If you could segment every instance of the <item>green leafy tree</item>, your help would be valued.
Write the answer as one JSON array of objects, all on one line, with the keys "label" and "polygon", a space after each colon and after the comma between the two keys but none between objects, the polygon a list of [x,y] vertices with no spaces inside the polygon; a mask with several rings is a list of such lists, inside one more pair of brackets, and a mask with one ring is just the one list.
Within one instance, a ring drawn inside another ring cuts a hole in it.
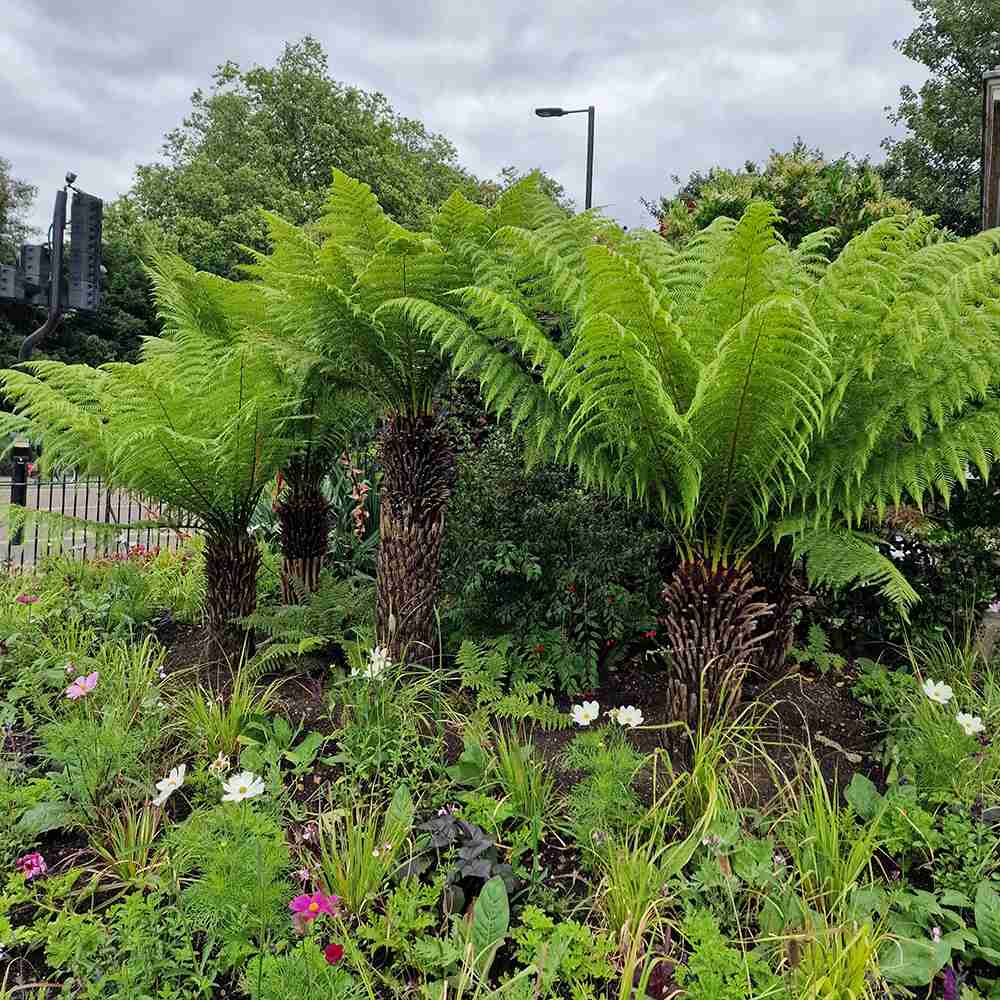
[{"label": "green leafy tree", "polygon": [[411,232],[384,213],[370,187],[335,170],[324,216],[316,230],[322,239],[275,216],[267,216],[274,253],[260,256],[250,270],[261,280],[269,310],[268,322],[277,334],[313,359],[331,392],[354,387],[366,394],[381,419],[377,450],[381,468],[377,603],[377,637],[395,659],[425,655],[436,648],[435,619],[444,515],[454,479],[454,450],[441,420],[440,401],[448,368],[433,345],[431,333],[390,304],[413,294],[435,303],[450,301],[453,290],[471,283],[491,265],[487,246],[496,231],[513,224],[529,231],[564,214],[540,192],[533,177],[512,186],[488,210],[455,193],[432,218],[428,233]]},{"label": "green leafy tree", "polygon": [[707,174],[693,173],[674,198],[660,197],[656,202],[643,201],[649,211],[657,219],[662,236],[678,245],[720,217],[739,218],[754,199],[772,202],[780,215],[775,229],[794,247],[806,236],[831,225],[838,228],[838,237],[831,245],[838,251],[855,235],[879,219],[906,213],[910,208],[906,202],[889,194],[879,173],[866,160],[856,161],[847,156],[828,161],[819,149],[811,149],[799,138],[788,152],[772,151],[764,167],[748,160],[741,172],[714,166]]},{"label": "green leafy tree", "polygon": [[964,236],[980,230],[979,170],[981,153],[982,73],[1000,63],[1000,35],[997,30],[997,7],[991,0],[912,0],[919,22],[907,37],[894,43],[898,51],[929,69],[928,78],[918,91],[907,85],[900,88],[900,103],[890,115],[890,121],[907,129],[903,138],[886,138],[883,143],[889,157],[882,171],[892,189],[926,212],[938,215],[942,225]]},{"label": "green leafy tree", "polygon": [[[1000,441],[1000,316],[998,231],[955,243],[927,243],[934,226],[928,218],[882,220],[855,238],[831,264],[827,255],[833,232],[814,233],[792,251],[777,233],[778,214],[769,203],[754,202],[738,223],[720,218],[680,251],[648,231],[628,235],[588,214],[533,234],[512,227],[497,236],[509,249],[508,267],[442,305],[412,296],[393,306],[455,359],[457,371],[479,376],[487,403],[524,428],[536,453],[574,464],[586,481],[660,509],[673,527],[681,555],[663,593],[663,625],[674,668],[669,693],[672,711],[693,726],[726,709],[743,667],[769,630],[786,631],[752,575],[782,541],[790,556],[804,556],[814,582],[875,582],[903,609],[918,597],[893,564],[854,530],[905,500],[919,503],[928,493],[950,494],[974,465],[984,474]],[[562,336],[553,342],[536,317],[561,315]]]},{"label": "green leafy tree", "polygon": [[327,56],[317,40],[307,37],[286,47],[274,66],[244,69],[230,61],[217,68],[210,92],[195,91],[191,111],[180,127],[167,134],[164,146],[165,162],[138,167],[132,198],[141,216],[171,233],[187,259],[199,268],[232,277],[238,264],[251,259],[242,247],[267,250],[268,232],[260,207],[276,213],[298,225],[319,219],[334,167],[368,182],[389,215],[406,225],[422,224],[456,186],[474,190],[474,181],[458,166],[455,148],[444,137],[428,132],[420,122],[397,115],[385,97],[334,81],[329,74]]},{"label": "green leafy tree", "polygon": [[23,242],[26,242],[32,231],[27,217],[37,193],[37,188],[13,176],[11,162],[0,155],[0,263],[7,264],[13,263]]},{"label": "green leafy tree", "polygon": [[158,522],[179,530],[198,530],[204,534],[207,587],[206,618],[212,633],[228,644],[232,637],[231,622],[254,611],[260,552],[247,530],[259,497],[295,445],[291,418],[296,401],[266,340],[259,336],[263,305],[256,288],[196,272],[177,257],[160,257],[152,274],[165,336],[145,341],[139,363],[110,363],[97,368],[43,360],[0,373],[0,384],[15,410],[0,420],[0,431],[29,431],[43,442],[43,463],[53,469],[74,469],[103,477],[108,484],[165,505]]}]

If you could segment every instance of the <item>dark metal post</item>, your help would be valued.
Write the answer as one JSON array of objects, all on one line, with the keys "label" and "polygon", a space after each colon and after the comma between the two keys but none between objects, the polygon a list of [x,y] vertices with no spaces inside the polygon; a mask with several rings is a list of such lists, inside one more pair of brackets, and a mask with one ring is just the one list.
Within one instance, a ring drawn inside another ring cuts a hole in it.
[{"label": "dark metal post", "polygon": [[19,362],[30,360],[34,347],[57,327],[62,317],[63,245],[64,232],[66,223],[67,190],[63,188],[57,192],[53,211],[51,264],[48,315],[42,326],[23,341],[19,353]]},{"label": "dark metal post", "polygon": [[1000,225],[1000,67],[987,71],[983,76],[982,135],[982,145],[980,179],[981,211],[981,229],[986,230]]},{"label": "dark metal post", "polygon": [[590,209],[592,205],[594,150],[595,116],[595,106],[592,105],[588,107],[588,134],[587,157],[586,191],[585,198],[585,209]]},{"label": "dark metal post", "polygon": [[[31,459],[31,453],[30,442],[26,439],[19,439],[14,442],[12,450],[13,470],[10,499],[11,505],[16,505],[24,508],[27,504],[27,494],[28,464]],[[23,544],[23,529],[19,526],[11,537],[10,544],[15,545]]]}]

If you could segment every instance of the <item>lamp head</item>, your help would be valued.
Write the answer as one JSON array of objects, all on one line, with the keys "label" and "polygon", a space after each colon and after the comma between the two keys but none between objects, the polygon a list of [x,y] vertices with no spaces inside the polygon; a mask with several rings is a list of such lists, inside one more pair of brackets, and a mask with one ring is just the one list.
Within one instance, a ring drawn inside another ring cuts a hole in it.
[{"label": "lamp head", "polygon": [[537,116],[545,118],[550,117],[557,117],[565,115],[566,113],[564,109],[559,107],[543,107],[534,109]]}]

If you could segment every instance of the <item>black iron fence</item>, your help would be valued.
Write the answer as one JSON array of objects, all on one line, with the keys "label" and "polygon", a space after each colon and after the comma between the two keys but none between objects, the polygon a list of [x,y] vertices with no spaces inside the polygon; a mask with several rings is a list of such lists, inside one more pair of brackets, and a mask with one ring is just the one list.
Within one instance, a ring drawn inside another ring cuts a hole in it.
[{"label": "black iron fence", "polygon": [[[9,504],[23,505],[29,513],[27,524],[20,532],[13,528],[9,517],[0,518],[0,558],[12,567],[30,566],[46,556],[60,554],[77,559],[100,558],[126,553],[135,547],[176,549],[183,538],[177,531],[138,524],[158,519],[163,505],[146,502],[140,497],[108,486],[99,479],[68,475],[62,477],[45,479],[28,477],[25,489],[18,489],[11,477],[0,477],[0,503],[6,511]],[[30,511],[46,512],[107,526],[96,530],[86,525],[71,525],[58,519],[30,518]]]}]

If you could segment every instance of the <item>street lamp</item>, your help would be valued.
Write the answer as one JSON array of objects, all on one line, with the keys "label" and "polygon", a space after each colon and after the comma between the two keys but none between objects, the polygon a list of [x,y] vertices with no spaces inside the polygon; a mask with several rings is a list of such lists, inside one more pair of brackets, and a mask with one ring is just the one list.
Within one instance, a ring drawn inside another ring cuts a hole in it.
[{"label": "street lamp", "polygon": [[588,117],[588,137],[585,209],[590,209],[592,205],[595,111],[595,107],[592,105],[586,108],[568,110],[558,107],[541,107],[535,109],[536,115],[543,118],[558,117],[578,113],[586,113]]}]

